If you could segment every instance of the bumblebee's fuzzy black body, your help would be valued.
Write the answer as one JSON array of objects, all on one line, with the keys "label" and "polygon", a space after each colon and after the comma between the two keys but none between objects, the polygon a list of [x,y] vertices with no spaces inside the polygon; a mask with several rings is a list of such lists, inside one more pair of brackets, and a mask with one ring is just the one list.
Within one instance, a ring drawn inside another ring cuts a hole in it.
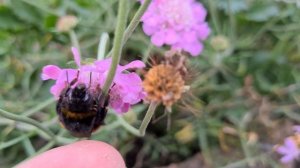
[{"label": "bumblebee's fuzzy black body", "polygon": [[109,100],[109,97],[104,98],[100,95],[102,94],[101,89],[96,90],[92,90],[88,88],[85,84],[78,84],[73,88],[71,87],[72,83],[71,85],[65,88],[60,95],[56,108],[58,116],[60,121],[67,130],[69,130],[72,135],[78,137],[90,137],[92,132],[96,130],[100,126],[104,124],[104,120],[106,116],[107,112],[107,108]]}]

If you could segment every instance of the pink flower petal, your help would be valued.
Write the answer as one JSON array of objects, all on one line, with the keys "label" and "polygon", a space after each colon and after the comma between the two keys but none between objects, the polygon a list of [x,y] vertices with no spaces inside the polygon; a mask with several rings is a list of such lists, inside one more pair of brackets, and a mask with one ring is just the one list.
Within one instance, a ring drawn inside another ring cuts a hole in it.
[{"label": "pink flower petal", "polygon": [[207,23],[204,23],[200,25],[196,27],[195,27],[197,32],[197,36],[202,40],[208,39],[207,38],[209,35],[211,30],[210,29]]},{"label": "pink flower petal", "polygon": [[161,31],[159,32],[154,33],[154,34],[151,38],[151,42],[158,47],[160,47],[164,44],[165,40],[164,42],[165,39],[165,36],[163,32]]},{"label": "pink flower petal", "polygon": [[294,157],[291,155],[287,155],[283,156],[280,160],[282,163],[286,164],[292,161],[293,161]]},{"label": "pink flower petal", "polygon": [[166,35],[165,39],[166,37],[165,42],[166,44],[171,45],[177,43],[179,39],[178,35],[175,33],[177,32],[171,29],[170,30],[166,30]]},{"label": "pink flower petal", "polygon": [[202,52],[203,48],[203,47],[202,43],[198,42],[194,42],[196,43],[190,43],[186,45],[185,45],[183,49],[190,53],[192,56],[197,56]]},{"label": "pink flower petal", "polygon": [[143,24],[142,29],[143,27],[143,31],[145,32],[145,34],[149,36],[153,34],[157,31],[157,28],[153,26],[151,26],[147,24]]},{"label": "pink flower petal", "polygon": [[48,65],[44,67],[43,66],[42,74],[41,76],[42,80],[46,80],[51,79],[56,80],[59,76],[60,72],[61,74],[61,69],[58,67],[54,65]]},{"label": "pink flower petal", "polygon": [[81,64],[81,57],[77,48],[73,47],[71,48],[74,58],[75,61],[79,68],[81,66],[80,62]]},{"label": "pink flower petal", "polygon": [[300,125],[296,125],[298,126],[294,126],[293,128],[295,132],[300,133]]},{"label": "pink flower petal", "polygon": [[95,61],[95,63],[94,63],[98,72],[102,73],[109,70],[111,63],[112,59],[111,61],[111,58],[107,58],[107,59]]},{"label": "pink flower petal", "polygon": [[134,60],[136,61],[133,61],[126,65],[120,67],[120,70],[123,71],[129,69],[131,69],[144,68],[145,66],[144,62],[138,60]]},{"label": "pink flower petal", "polygon": [[198,22],[204,22],[207,14],[207,11],[206,10],[201,3],[197,2],[195,2],[193,6],[194,11],[194,15],[197,16],[198,16],[197,19]]}]

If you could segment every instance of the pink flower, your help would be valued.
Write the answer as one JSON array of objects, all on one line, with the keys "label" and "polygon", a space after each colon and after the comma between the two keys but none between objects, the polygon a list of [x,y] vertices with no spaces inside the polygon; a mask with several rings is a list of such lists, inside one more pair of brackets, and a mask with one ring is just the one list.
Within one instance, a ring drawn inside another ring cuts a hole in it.
[{"label": "pink flower", "polygon": [[[78,69],[62,69],[55,65],[48,65],[43,68],[41,78],[44,80],[56,80],[55,84],[51,87],[50,91],[57,100],[61,92],[67,85],[69,83],[77,77],[79,77],[77,81],[73,86],[73,87],[78,83],[83,83],[90,87],[90,89],[94,89],[97,87],[103,87],[105,81],[111,64],[111,59],[100,60],[96,61],[92,64],[86,65],[81,65],[80,57],[79,53],[76,48],[72,48],[72,50],[76,64],[78,65]],[[118,65],[116,75],[114,81],[109,93],[110,97],[109,106],[118,112],[126,112],[129,110],[130,106],[137,103],[143,99],[145,95],[142,89],[142,80],[136,73],[126,71],[130,69],[142,68],[145,66],[143,62],[139,61],[134,61],[124,66]]]},{"label": "pink flower", "polygon": [[293,127],[293,128],[295,132],[300,134],[300,125],[297,125]]},{"label": "pink flower", "polygon": [[[193,56],[197,56],[202,52],[203,48],[202,41],[206,39],[210,33],[210,29],[208,25],[205,21],[206,15],[207,14],[206,10],[201,3],[197,2],[194,0],[153,0],[145,13],[142,18],[144,32],[151,37],[151,41],[155,46],[170,45],[174,49],[187,51]],[[144,2],[140,0],[142,3]]]},{"label": "pink flower", "polygon": [[300,150],[297,143],[295,141],[292,137],[287,137],[289,138],[286,138],[283,145],[279,147],[278,147],[276,151],[283,156],[280,160],[283,163],[288,163],[294,160],[299,159],[300,155]]}]

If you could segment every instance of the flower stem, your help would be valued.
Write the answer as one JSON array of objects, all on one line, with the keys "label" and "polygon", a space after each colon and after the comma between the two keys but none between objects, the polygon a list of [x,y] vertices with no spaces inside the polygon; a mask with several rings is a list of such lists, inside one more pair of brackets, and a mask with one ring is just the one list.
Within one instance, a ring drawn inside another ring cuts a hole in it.
[{"label": "flower stem", "polygon": [[112,58],[112,62],[110,66],[109,72],[102,90],[103,92],[104,98],[108,93],[108,91],[113,81],[116,71],[118,65],[121,57],[122,47],[122,43],[124,35],[125,27],[126,27],[127,9],[128,4],[127,0],[119,0],[118,15],[117,21],[117,25],[114,35],[115,33],[114,42],[113,40]]},{"label": "flower stem", "polygon": [[149,107],[143,120],[139,130],[142,137],[143,136],[145,135],[146,128],[147,130],[148,125],[150,122],[157,106],[160,103],[155,102],[151,102],[150,106]]},{"label": "flower stem", "polygon": [[48,129],[43,126],[38,122],[32,119],[22,116],[16,115],[12,113],[6,111],[2,109],[0,109],[0,116],[4,117],[8,119],[25,123],[32,125],[36,127],[45,133],[52,139],[54,140],[55,139],[55,135]]},{"label": "flower stem", "polygon": [[209,8],[212,19],[215,29],[218,35],[219,34],[221,33],[219,22],[219,21],[216,8],[215,4],[216,5],[214,1],[209,0],[208,3]]},{"label": "flower stem", "polygon": [[145,0],[142,4],[138,10],[135,14],[133,18],[126,29],[124,36],[123,42],[122,44],[124,45],[132,34],[138,25],[141,19],[141,18],[147,9],[150,4],[152,0]]},{"label": "flower stem", "polygon": [[81,54],[80,47],[78,39],[76,33],[75,34],[74,30],[70,30],[69,33],[69,34],[71,41],[72,46],[76,47],[78,50],[80,56]]},{"label": "flower stem", "polygon": [[[135,14],[133,18],[130,22],[128,26],[125,31],[124,36],[122,43],[122,46],[126,43],[138,25],[141,19],[141,18],[145,12],[152,1],[153,0],[145,0],[139,8]],[[112,51],[110,51],[107,56],[108,58],[112,53]]]},{"label": "flower stem", "polygon": [[24,112],[22,115],[27,117],[28,116],[29,116],[37,112],[38,112],[48,106],[56,101],[55,99],[51,97],[51,98],[48,99],[40,103],[38,103],[40,104]]},{"label": "flower stem", "polygon": [[104,59],[106,51],[107,51],[108,42],[109,40],[109,36],[107,32],[103,32],[105,33],[102,33],[100,37],[100,41],[98,47],[98,48],[97,60],[100,60]]},{"label": "flower stem", "polygon": [[120,124],[129,132],[136,136],[140,137],[141,135],[138,129],[135,128],[125,121],[123,117],[119,116],[117,116],[117,118]]}]

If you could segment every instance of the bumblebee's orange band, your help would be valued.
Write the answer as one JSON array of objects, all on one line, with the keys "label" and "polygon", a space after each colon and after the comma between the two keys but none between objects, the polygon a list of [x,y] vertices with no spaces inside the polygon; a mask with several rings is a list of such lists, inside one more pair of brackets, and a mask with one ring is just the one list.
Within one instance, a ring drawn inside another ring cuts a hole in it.
[{"label": "bumblebee's orange band", "polygon": [[68,118],[75,119],[82,119],[93,116],[97,113],[95,112],[82,112],[78,113],[72,112],[64,108],[61,110],[64,115]]}]

